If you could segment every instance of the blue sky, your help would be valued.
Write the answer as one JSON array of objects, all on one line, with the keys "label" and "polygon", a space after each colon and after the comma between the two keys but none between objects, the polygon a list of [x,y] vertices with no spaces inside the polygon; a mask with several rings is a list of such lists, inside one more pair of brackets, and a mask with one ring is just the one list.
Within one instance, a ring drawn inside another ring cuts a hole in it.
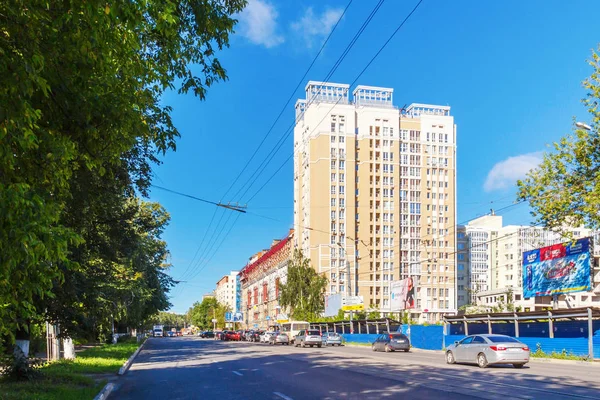
[{"label": "blue sky", "polygon": [[[600,14],[600,1],[459,1],[426,0],[357,83],[394,88],[394,103],[400,106],[414,102],[450,105],[457,125],[458,157],[458,218],[460,222],[514,202],[514,181],[537,163],[547,144],[569,132],[574,117],[586,121],[586,114],[579,100],[585,95],[580,83],[592,71],[585,61],[600,41],[600,27],[591,18]],[[246,195],[237,192],[294,120],[292,101],[254,161],[231,191],[223,196],[275,119],[347,3],[339,0],[311,1],[283,1],[251,0],[231,40],[231,47],[218,55],[228,72],[229,80],[210,87],[206,101],[170,92],[163,101],[173,107],[173,118],[182,135],[176,152],[164,156],[164,164],[155,169],[157,185],[216,201],[246,201],[292,153],[291,136]],[[173,291],[173,311],[184,312],[205,293],[213,289],[217,280],[229,271],[241,269],[252,254],[270,245],[272,239],[284,236],[293,223],[293,166],[289,162],[247,206],[251,214],[239,214],[182,197],[154,189],[150,199],[164,204],[173,219],[164,236],[172,255],[172,277],[188,281]],[[417,2],[387,0],[330,81],[351,83],[372,56]],[[307,79],[321,81],[377,2],[373,0],[354,0]],[[522,204],[503,213],[507,223],[529,223],[527,207]],[[304,81],[294,98],[303,97]],[[215,226],[224,227],[216,241]]]}]

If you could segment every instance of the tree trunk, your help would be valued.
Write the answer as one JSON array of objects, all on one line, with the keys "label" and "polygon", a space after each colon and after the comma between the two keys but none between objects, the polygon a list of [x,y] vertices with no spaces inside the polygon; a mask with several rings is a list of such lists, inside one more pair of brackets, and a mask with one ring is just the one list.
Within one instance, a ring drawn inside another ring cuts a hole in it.
[{"label": "tree trunk", "polygon": [[65,338],[64,340],[63,338],[63,343],[64,359],[68,359],[71,360],[76,358],[76,352],[75,354],[74,344],[71,338]]},{"label": "tree trunk", "polygon": [[17,329],[16,334],[16,346],[19,347],[26,357],[29,357],[30,339],[30,334],[29,330],[24,329],[20,328],[22,329]]}]

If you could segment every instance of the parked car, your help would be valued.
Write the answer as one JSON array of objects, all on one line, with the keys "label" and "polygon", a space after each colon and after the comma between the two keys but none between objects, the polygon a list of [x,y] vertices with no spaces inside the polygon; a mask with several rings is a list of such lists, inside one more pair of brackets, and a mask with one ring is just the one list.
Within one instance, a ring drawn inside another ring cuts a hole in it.
[{"label": "parked car", "polygon": [[176,336],[175,333],[176,332],[170,331],[167,332],[167,337],[174,337]]},{"label": "parked car", "polygon": [[307,329],[305,330],[301,330],[295,338],[295,347],[299,346],[304,347],[309,346],[311,347],[316,346],[320,348],[322,346],[322,342],[321,331],[314,329]]},{"label": "parked car", "polygon": [[375,341],[372,345],[372,351],[380,351],[390,352],[400,350],[407,352],[410,350],[410,342],[409,338],[405,335],[401,333],[388,333],[379,335]]},{"label": "parked car", "polygon": [[246,336],[246,340],[252,342],[259,342],[260,340],[260,336],[262,335],[263,331],[257,330],[251,330],[253,331],[249,331]]},{"label": "parked car", "polygon": [[270,339],[271,336],[275,334],[275,332],[269,331],[265,331],[260,337],[260,343],[269,343]]},{"label": "parked car", "polygon": [[198,336],[200,336],[202,338],[213,338],[215,337],[215,333],[211,331],[202,331],[204,332],[199,332]]},{"label": "parked car", "polygon": [[225,340],[230,341],[240,341],[241,339],[241,332],[239,331],[236,332],[232,331],[227,331],[227,333],[225,335]]},{"label": "parked car", "polygon": [[335,332],[326,332],[322,334],[322,344],[326,346],[330,345],[335,346],[335,345],[340,346],[342,345],[343,341],[343,339],[341,335]]},{"label": "parked car", "polygon": [[446,361],[448,364],[461,363],[476,363],[480,368],[485,368],[489,365],[498,364],[511,364],[516,368],[522,368],[525,364],[529,362],[530,354],[530,350],[528,346],[514,338],[505,335],[491,334],[483,334],[481,335],[470,335],[461,340],[456,342],[448,347],[446,353]]},{"label": "parked car", "polygon": [[226,336],[228,332],[229,331],[222,331],[218,333],[218,340],[226,340]]},{"label": "parked car", "polygon": [[289,345],[289,337],[286,333],[282,332],[274,332],[274,334],[270,335],[269,344],[273,345],[276,344]]}]

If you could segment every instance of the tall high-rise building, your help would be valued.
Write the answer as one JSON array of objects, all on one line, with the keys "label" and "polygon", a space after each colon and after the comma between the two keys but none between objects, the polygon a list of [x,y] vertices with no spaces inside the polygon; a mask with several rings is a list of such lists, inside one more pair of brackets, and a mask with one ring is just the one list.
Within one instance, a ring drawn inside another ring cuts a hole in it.
[{"label": "tall high-rise building", "polygon": [[295,243],[310,258],[315,269],[329,278],[328,294],[362,295],[368,308],[380,310],[383,315],[399,311],[390,309],[390,282],[412,276],[416,287],[414,316],[432,321],[439,320],[442,314],[456,310],[455,232],[456,128],[448,106],[417,104],[401,109],[393,105],[393,88],[357,86],[349,97],[350,85],[310,81],[306,87],[306,98],[297,101],[294,137],[294,213]]},{"label": "tall high-rise building", "polygon": [[215,296],[218,302],[228,306],[231,312],[239,312],[241,307],[240,301],[241,301],[240,293],[241,289],[239,279],[239,271],[231,271],[230,274],[224,276],[216,283]]}]

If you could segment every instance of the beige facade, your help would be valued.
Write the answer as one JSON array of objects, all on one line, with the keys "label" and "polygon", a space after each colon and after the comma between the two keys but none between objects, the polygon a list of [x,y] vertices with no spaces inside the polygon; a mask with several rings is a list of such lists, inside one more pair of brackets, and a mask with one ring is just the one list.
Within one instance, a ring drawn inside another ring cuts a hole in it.
[{"label": "beige facade", "polygon": [[348,85],[331,83],[309,82],[306,88],[306,98],[296,103],[296,125],[294,135],[294,220],[297,244],[310,258],[315,269],[329,278],[328,294],[338,293],[363,296],[367,308],[380,310],[384,315],[399,311],[390,309],[390,282],[412,276],[416,284],[416,303],[415,316],[428,320],[440,320],[441,314],[456,311],[455,268],[454,248],[455,244],[455,126],[449,107],[420,104],[413,104],[404,111],[394,107],[392,101],[393,89],[364,86],[357,86],[350,101]]},{"label": "beige facade", "polygon": [[214,296],[217,300],[220,303],[228,306],[229,310],[234,313],[239,311],[236,306],[237,277],[239,273],[238,271],[231,271],[230,274],[224,276],[217,282],[215,291]]}]

